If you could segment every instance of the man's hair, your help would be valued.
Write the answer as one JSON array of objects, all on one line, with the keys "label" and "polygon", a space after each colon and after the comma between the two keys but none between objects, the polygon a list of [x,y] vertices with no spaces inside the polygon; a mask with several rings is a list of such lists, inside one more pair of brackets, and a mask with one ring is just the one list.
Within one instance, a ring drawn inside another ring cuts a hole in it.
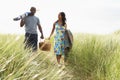
[{"label": "man's hair", "polygon": [[37,10],[36,9],[35,7],[31,7],[30,10],[31,11],[33,9]]}]

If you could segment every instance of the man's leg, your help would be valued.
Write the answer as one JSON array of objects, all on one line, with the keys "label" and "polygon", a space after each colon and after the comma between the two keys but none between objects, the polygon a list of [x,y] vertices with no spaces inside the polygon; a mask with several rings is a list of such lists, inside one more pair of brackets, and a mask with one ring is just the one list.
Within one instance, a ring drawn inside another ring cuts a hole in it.
[{"label": "man's leg", "polygon": [[30,35],[31,34],[27,33],[25,35],[25,41],[24,39],[25,48],[24,46],[25,49],[30,48]]},{"label": "man's leg", "polygon": [[32,46],[32,48],[33,52],[37,51],[37,48],[38,36],[37,34],[33,34],[32,37],[32,42],[31,40]]}]

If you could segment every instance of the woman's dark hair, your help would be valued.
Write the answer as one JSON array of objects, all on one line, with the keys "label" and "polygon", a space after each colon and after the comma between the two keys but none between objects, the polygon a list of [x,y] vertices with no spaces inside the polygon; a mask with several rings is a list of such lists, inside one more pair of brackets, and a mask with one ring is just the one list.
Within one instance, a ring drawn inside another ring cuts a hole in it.
[{"label": "woman's dark hair", "polygon": [[66,17],[64,12],[60,12],[60,14],[62,17],[62,25],[64,26],[66,23]]}]

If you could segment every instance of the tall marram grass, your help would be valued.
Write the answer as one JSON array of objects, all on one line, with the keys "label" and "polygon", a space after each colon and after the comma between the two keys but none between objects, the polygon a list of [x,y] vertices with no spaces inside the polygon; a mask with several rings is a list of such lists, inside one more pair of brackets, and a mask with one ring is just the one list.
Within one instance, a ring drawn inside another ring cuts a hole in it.
[{"label": "tall marram grass", "polygon": [[[68,61],[68,66],[64,69],[68,71],[69,72],[62,70],[54,65],[54,62],[51,62],[52,56],[50,59],[50,54],[53,55],[52,52],[48,53],[40,51],[37,52],[39,53],[32,53],[31,50],[24,50],[23,39],[24,41],[23,36],[9,35],[0,35],[0,80],[120,80],[120,35],[117,31],[117,33],[115,33],[107,35],[103,35],[85,34],[74,34],[74,42],[72,50],[69,52]],[[70,75],[68,75],[69,73],[70,70]],[[71,73],[72,70],[72,75]]]},{"label": "tall marram grass", "polygon": [[73,80],[120,80],[120,34],[118,35],[114,34],[106,35],[102,35],[84,34],[76,34],[78,35],[74,35],[74,44],[72,49],[70,53],[69,54],[68,60],[69,62],[69,68],[73,70],[73,74],[74,76]]},{"label": "tall marram grass", "polygon": [[24,50],[23,39],[24,41],[23,36],[11,35],[0,35],[0,80],[57,80],[61,79],[62,77],[60,78],[60,76],[64,75],[61,70],[52,63],[49,59],[49,54],[51,54],[52,53],[47,53],[39,51],[37,52],[39,53],[32,53],[31,50]]}]

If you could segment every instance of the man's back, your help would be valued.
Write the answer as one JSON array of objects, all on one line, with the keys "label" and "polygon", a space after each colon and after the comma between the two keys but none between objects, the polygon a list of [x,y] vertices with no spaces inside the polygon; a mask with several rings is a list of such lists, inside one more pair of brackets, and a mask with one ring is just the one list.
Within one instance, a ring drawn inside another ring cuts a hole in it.
[{"label": "man's back", "polygon": [[26,33],[37,34],[37,25],[40,24],[39,18],[38,18],[35,16],[28,16],[24,18],[25,24],[25,31]]},{"label": "man's back", "polygon": [[25,49],[29,47],[30,49],[32,46],[32,51],[36,51],[37,49],[38,36],[37,31],[37,26],[41,34],[41,38],[43,39],[44,38],[42,30],[40,23],[39,18],[38,18],[35,16],[34,16],[36,12],[36,8],[35,7],[31,7],[29,16],[27,16],[23,19],[21,19],[20,26],[21,27],[23,27],[25,24],[25,41],[24,39],[25,45]]}]

